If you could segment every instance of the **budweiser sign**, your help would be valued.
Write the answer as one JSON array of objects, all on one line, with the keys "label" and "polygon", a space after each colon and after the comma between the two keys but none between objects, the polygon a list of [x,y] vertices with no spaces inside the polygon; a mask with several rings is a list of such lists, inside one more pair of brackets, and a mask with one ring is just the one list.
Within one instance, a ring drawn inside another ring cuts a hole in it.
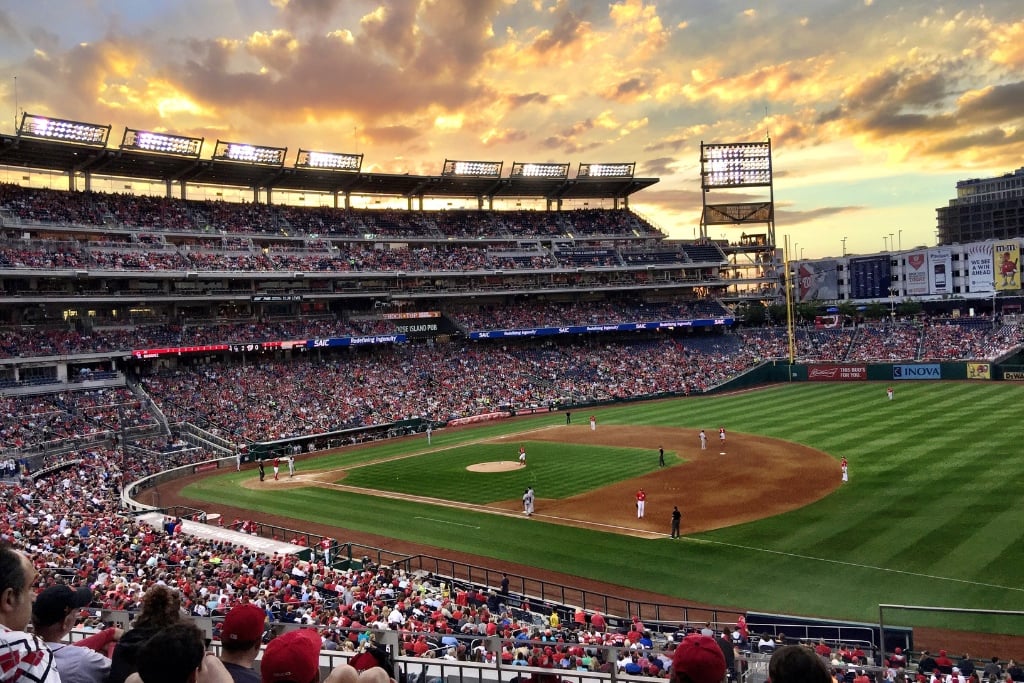
[{"label": "budweiser sign", "polygon": [[863,365],[813,365],[808,367],[808,380],[813,381],[862,381],[867,379],[867,368]]}]

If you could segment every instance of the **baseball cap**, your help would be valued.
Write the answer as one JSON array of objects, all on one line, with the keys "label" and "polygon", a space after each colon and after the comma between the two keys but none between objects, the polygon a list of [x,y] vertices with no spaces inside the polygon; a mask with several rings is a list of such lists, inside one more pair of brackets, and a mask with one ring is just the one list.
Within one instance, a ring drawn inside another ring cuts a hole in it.
[{"label": "baseball cap", "polygon": [[722,683],[726,670],[726,663],[723,652],[712,637],[694,634],[683,639],[674,651],[672,663],[672,671],[680,676],[684,675],[694,683]]},{"label": "baseball cap", "polygon": [[66,585],[54,585],[46,588],[36,596],[33,606],[33,614],[34,622],[40,626],[48,626],[61,621],[74,610],[87,606],[91,603],[93,598],[91,590],[85,587],[74,589]]},{"label": "baseball cap", "polygon": [[252,604],[242,604],[232,608],[224,618],[221,634],[221,640],[241,642],[252,641],[260,641],[262,637],[266,615],[262,609]]},{"label": "baseball cap", "polygon": [[319,655],[322,642],[320,637],[314,629],[298,629],[290,631],[275,638],[266,646],[260,664],[260,668],[262,683],[280,683],[286,681],[297,683],[311,683],[319,669]]}]

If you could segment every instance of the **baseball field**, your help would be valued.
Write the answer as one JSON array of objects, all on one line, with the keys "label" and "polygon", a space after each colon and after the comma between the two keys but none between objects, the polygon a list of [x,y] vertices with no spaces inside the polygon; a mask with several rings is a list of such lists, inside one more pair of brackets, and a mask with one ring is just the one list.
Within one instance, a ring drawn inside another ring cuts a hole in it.
[{"label": "baseball field", "polygon": [[[227,507],[293,519],[293,527],[330,525],[342,542],[348,530],[412,542],[502,561],[728,608],[877,622],[879,603],[977,609],[1024,610],[1024,452],[1021,429],[1023,387],[1013,383],[967,382],[906,382],[897,385],[893,402],[879,383],[775,385],[738,394],[657,401],[575,412],[567,425],[564,413],[547,413],[466,428],[435,430],[430,445],[421,435],[299,460],[295,479],[260,483],[253,468],[212,476],[189,484],[182,493],[210,512]],[[1024,620],[985,614],[887,614],[887,622],[1009,634],[1024,634]],[[528,485],[537,491],[536,515],[522,515],[521,495]],[[672,505],[683,510],[682,539],[668,538]],[[648,493],[645,519],[636,518],[635,493],[641,487]],[[849,460],[849,482],[841,483],[839,460]],[[516,462],[520,445],[529,453],[525,468]],[[698,430],[708,434],[708,449],[701,452]],[[658,447],[666,449],[666,466],[658,466]],[[595,431],[586,422],[590,413],[598,417]],[[726,443],[719,443],[720,426],[727,428]]]}]

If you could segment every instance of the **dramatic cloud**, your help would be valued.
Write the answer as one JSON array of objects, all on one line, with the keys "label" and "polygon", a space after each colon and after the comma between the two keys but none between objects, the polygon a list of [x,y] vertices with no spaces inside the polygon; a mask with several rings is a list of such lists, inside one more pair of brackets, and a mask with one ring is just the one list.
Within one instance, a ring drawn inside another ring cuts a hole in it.
[{"label": "dramatic cloud", "polygon": [[[938,5],[930,1],[827,3],[685,3],[644,0],[279,0],[249,3],[154,0],[143,3],[70,3],[58,14],[45,2],[0,9],[0,111],[21,110],[67,118],[297,148],[358,151],[365,155],[364,168],[395,173],[436,172],[445,157],[528,160],[637,162],[637,172],[661,181],[630,198],[630,204],[671,232],[690,237],[701,216],[699,143],[772,139],[776,180],[780,230],[807,231],[798,241],[811,247],[817,235],[841,229],[854,240],[864,216],[876,206],[899,214],[900,226],[918,243],[933,239],[936,207],[955,193],[955,178],[1001,173],[1017,168],[1024,153],[1024,22],[1016,0]],[[910,189],[894,193],[895,182]]]}]

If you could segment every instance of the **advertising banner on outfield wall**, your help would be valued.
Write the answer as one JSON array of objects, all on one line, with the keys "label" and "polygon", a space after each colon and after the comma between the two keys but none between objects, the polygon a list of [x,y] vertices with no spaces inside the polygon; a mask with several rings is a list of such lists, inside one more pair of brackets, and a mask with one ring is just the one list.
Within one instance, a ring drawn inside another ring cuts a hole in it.
[{"label": "advertising banner on outfield wall", "polygon": [[946,248],[928,249],[929,293],[935,295],[950,294],[953,289],[952,254],[950,249]]},{"label": "advertising banner on outfield wall", "polygon": [[970,379],[987,380],[991,379],[991,366],[987,363],[967,363],[967,378]]},{"label": "advertising banner on outfield wall", "polygon": [[861,381],[867,379],[867,367],[863,365],[857,365],[849,366],[828,364],[830,365],[810,365],[807,369],[807,376],[809,381]]},{"label": "advertising banner on outfield wall", "polygon": [[1005,371],[1003,374],[1003,379],[1010,381],[1024,381],[1024,372],[1018,371]]},{"label": "advertising banner on outfield wall", "polygon": [[995,242],[994,247],[994,263],[995,289],[1002,291],[1020,289],[1020,251],[1017,241],[1009,241],[1007,242]]},{"label": "advertising banner on outfield wall", "polygon": [[838,298],[837,262],[833,260],[822,260],[813,262],[801,262],[797,268],[797,301],[804,302],[822,300],[834,300]]},{"label": "advertising banner on outfield wall", "polygon": [[927,264],[927,253],[922,250],[909,253],[906,258],[906,271],[905,290],[907,295],[912,296],[922,296],[928,294],[929,282]]},{"label": "advertising banner on outfield wall", "polygon": [[993,265],[993,244],[988,242],[969,245],[966,252],[967,270],[968,275],[967,280],[968,291],[974,293],[992,293],[994,288]]},{"label": "advertising banner on outfield wall", "polygon": [[941,366],[938,364],[907,364],[905,365],[893,365],[892,372],[892,376],[894,380],[935,380],[941,379]]}]

